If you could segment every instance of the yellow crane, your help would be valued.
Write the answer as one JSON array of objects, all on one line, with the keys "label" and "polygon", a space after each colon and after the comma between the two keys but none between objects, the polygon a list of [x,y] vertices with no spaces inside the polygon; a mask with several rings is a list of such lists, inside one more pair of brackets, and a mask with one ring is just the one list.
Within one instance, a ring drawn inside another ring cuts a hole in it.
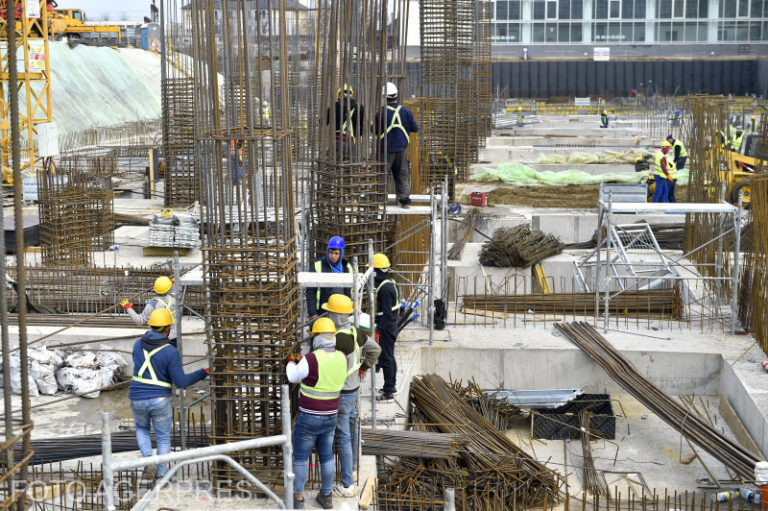
[{"label": "yellow crane", "polygon": [[[19,105],[19,131],[26,139],[21,146],[21,172],[34,171],[42,167],[42,160],[36,149],[36,137],[38,124],[52,122],[52,111],[50,81],[50,59],[48,38],[43,35],[48,33],[48,21],[47,0],[37,2],[0,0],[0,159],[2,163],[2,184],[12,184],[10,113],[9,94],[18,94],[20,98]],[[17,15],[15,42],[15,48],[9,48],[7,34],[7,7],[14,4]],[[8,52],[13,50],[18,57],[17,62],[17,83],[9,83]]]}]

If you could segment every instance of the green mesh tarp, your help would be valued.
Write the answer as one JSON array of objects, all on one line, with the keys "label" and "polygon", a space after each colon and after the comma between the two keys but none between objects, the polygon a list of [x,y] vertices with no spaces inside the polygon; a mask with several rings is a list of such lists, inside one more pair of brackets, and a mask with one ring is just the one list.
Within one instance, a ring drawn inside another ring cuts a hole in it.
[{"label": "green mesh tarp", "polygon": [[[482,171],[472,177],[476,181],[493,183],[497,182],[519,186],[538,186],[542,185],[551,186],[582,185],[598,184],[602,182],[611,183],[637,183],[648,176],[648,172],[637,172],[609,173],[594,175],[578,170],[550,171],[539,171],[522,164],[502,164],[495,168],[483,167]],[[678,174],[678,185],[687,185],[689,177],[688,169],[683,169]]]},{"label": "green mesh tarp", "polygon": [[637,149],[624,152],[606,150],[595,153],[575,152],[567,155],[559,154],[541,154],[534,163],[543,164],[619,164],[626,163],[631,164],[648,152],[647,150]]},{"label": "green mesh tarp", "polygon": [[[126,123],[160,118],[161,104],[159,93],[159,56],[139,50],[117,50],[107,47],[92,47],[81,44],[72,49],[65,42],[50,42],[52,113],[60,135],[97,127],[115,126]],[[21,106],[26,103],[23,92],[19,96]],[[23,53],[18,53],[18,58],[23,64]],[[158,83],[150,83],[156,78]]]}]

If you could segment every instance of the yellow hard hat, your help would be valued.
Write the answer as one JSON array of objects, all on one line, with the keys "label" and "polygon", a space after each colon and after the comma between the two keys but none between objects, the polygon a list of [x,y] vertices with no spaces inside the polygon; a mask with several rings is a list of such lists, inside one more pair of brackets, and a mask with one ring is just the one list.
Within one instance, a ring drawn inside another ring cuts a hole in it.
[{"label": "yellow hard hat", "polygon": [[754,116],[751,116],[751,119],[756,119],[756,116],[752,115]]},{"label": "yellow hard hat", "polygon": [[148,325],[152,327],[163,327],[171,325],[175,322],[169,310],[165,308],[160,308],[154,310],[151,314],[148,321]]},{"label": "yellow hard hat", "polygon": [[522,107],[518,107],[517,109],[518,111],[522,111],[523,110]]},{"label": "yellow hard hat", "polygon": [[353,88],[346,84],[344,84],[343,88],[338,89],[337,94],[338,98],[341,94],[343,92],[350,95],[354,95],[354,91]]},{"label": "yellow hard hat", "polygon": [[378,253],[373,255],[373,262],[374,268],[379,269],[383,269],[391,267],[390,261],[386,255],[382,253]]},{"label": "yellow hard hat", "polygon": [[322,308],[330,312],[342,314],[351,314],[354,310],[353,302],[348,296],[341,294],[334,294],[329,297],[328,302],[322,304]]},{"label": "yellow hard hat", "polygon": [[662,142],[661,145],[662,149],[664,147],[671,147],[671,144],[667,141],[666,140]]},{"label": "yellow hard hat", "polygon": [[154,291],[158,294],[163,295],[168,293],[172,287],[172,283],[171,279],[165,276],[161,276],[156,279],[154,283]]},{"label": "yellow hard hat", "polygon": [[313,334],[332,333],[336,334],[336,329],[334,324],[332,320],[328,318],[318,318],[314,323],[311,332]]},{"label": "yellow hard hat", "polygon": [[602,110],[604,111],[601,113],[606,114],[608,113],[607,110]]}]

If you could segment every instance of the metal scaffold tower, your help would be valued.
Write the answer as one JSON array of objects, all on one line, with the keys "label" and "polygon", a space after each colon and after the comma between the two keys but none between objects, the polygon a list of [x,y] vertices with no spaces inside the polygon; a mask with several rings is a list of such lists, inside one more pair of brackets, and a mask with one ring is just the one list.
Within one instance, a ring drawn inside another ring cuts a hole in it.
[{"label": "metal scaffold tower", "polygon": [[[16,5],[16,35],[13,48],[9,49],[7,30],[7,0],[0,0],[0,86],[2,90],[0,97],[0,156],[2,160],[2,179],[4,184],[11,184],[13,179],[10,162],[11,154],[11,135],[9,119],[10,111],[10,94],[14,93],[20,95],[19,128],[23,139],[21,149],[21,172],[34,171],[41,166],[42,158],[37,151],[36,138],[39,124],[52,122],[52,110],[50,84],[50,64],[48,35],[47,0],[42,0],[38,3],[23,2]],[[9,78],[8,57],[9,51],[14,51],[17,56],[17,82],[11,85]]]}]

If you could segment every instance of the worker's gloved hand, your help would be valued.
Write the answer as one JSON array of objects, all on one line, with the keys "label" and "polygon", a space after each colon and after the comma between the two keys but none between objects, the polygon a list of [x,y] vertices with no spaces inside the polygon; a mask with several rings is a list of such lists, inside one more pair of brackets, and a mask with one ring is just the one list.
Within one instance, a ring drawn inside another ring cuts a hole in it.
[{"label": "worker's gloved hand", "polygon": [[358,378],[361,379],[363,378],[366,372],[369,368],[368,364],[362,363],[358,371]]},{"label": "worker's gloved hand", "polygon": [[669,182],[673,182],[674,181],[673,178],[669,177],[668,180]]},{"label": "worker's gloved hand", "polygon": [[210,373],[210,368],[207,367],[203,369],[207,377]]},{"label": "worker's gloved hand", "polygon": [[298,363],[303,358],[301,354],[297,353],[290,353],[285,360],[286,364],[290,362]]},{"label": "worker's gloved hand", "polygon": [[377,330],[377,332],[375,332],[375,340],[378,344],[380,341],[380,334]]},{"label": "worker's gloved hand", "polygon": [[132,305],[129,301],[128,299],[125,299],[121,301],[120,304],[126,311],[132,307]]}]

